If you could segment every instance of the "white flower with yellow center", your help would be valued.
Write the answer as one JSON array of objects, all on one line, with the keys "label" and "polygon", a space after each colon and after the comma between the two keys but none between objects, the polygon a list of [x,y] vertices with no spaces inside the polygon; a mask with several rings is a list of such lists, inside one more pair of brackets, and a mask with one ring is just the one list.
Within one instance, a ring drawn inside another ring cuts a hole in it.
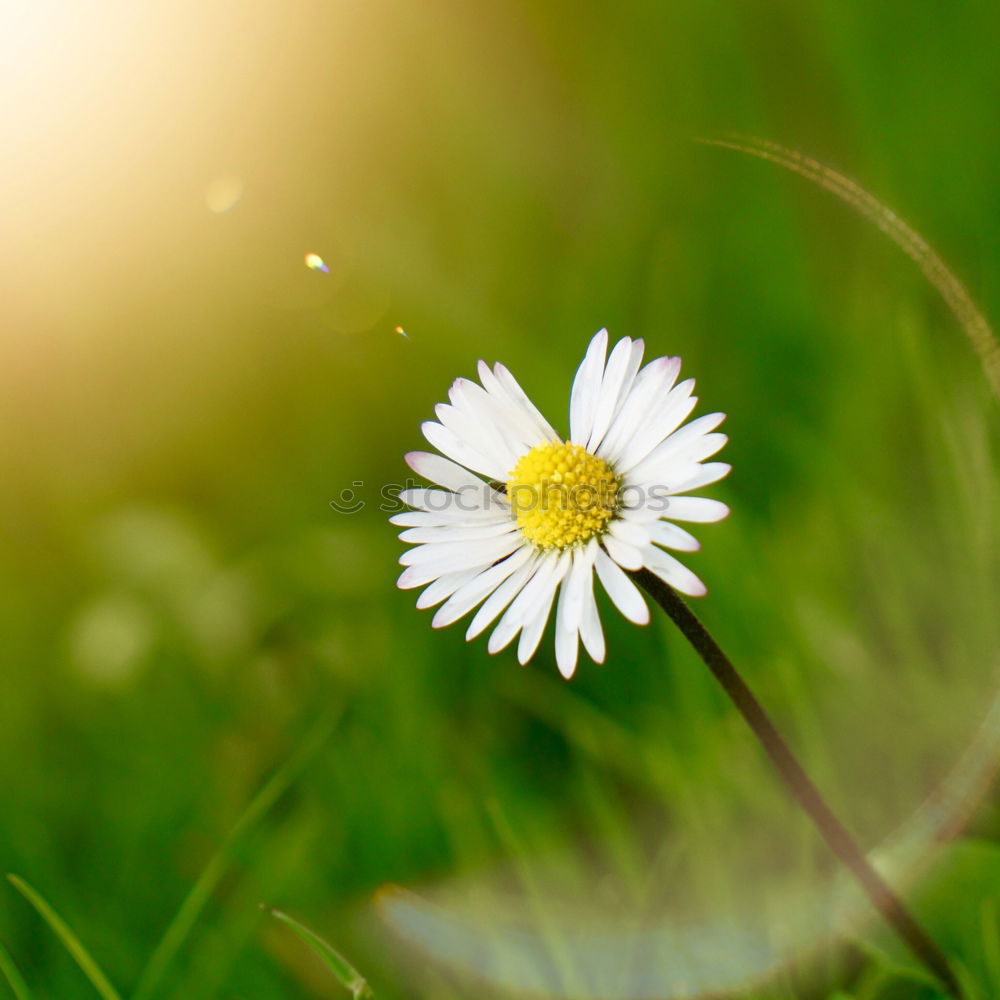
[{"label": "white flower with yellow center", "polygon": [[525,664],[536,651],[558,592],[555,647],[559,669],[566,678],[574,673],[580,639],[596,663],[604,660],[605,644],[593,588],[594,571],[614,604],[631,622],[647,624],[650,613],[638,588],[626,572],[645,568],[685,595],[703,596],[707,589],[694,574],[664,550],[697,551],[699,542],[676,522],[714,522],[728,515],[728,508],[716,500],[682,495],[722,479],[731,466],[707,460],[726,443],[726,435],[715,432],[725,414],[713,413],[684,424],[696,404],[693,378],[677,384],[680,358],[659,358],[641,368],[644,342],[621,339],[607,357],[608,334],[602,329],[592,340],[572,386],[569,441],[562,441],[504,366],[479,362],[480,384],[460,377],[449,390],[450,403],[436,406],[437,422],[423,423],[424,437],[444,455],[413,451],[405,457],[413,471],[441,488],[403,490],[399,499],[413,510],[389,519],[405,529],[399,538],[415,544],[399,560],[406,567],[397,584],[403,589],[426,587],[416,603],[420,609],[441,604],[432,626],[447,626],[478,607],[465,635],[469,641],[498,620],[487,645],[492,654],[506,647],[519,635],[518,659]]}]

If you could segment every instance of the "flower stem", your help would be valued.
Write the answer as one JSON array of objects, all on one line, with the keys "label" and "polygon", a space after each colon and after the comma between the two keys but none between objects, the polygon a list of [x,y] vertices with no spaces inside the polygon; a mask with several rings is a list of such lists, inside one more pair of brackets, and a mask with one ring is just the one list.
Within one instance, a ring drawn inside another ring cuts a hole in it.
[{"label": "flower stem", "polygon": [[790,792],[809,816],[828,845],[841,862],[853,873],[876,909],[895,930],[915,955],[940,981],[954,998],[961,998],[960,986],[945,955],[873,867],[852,836],[834,814],[738,671],[694,613],[675,590],[645,568],[630,574],[666,612],[711,671],[748,724],[772,761]]}]

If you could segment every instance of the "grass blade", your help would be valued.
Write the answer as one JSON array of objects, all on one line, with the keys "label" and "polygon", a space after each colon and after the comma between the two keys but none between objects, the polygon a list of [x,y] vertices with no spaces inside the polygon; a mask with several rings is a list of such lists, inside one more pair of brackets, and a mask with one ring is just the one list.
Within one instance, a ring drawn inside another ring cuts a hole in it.
[{"label": "grass blade", "polygon": [[74,933],[43,897],[29,884],[16,875],[8,874],[8,878],[11,883],[34,908],[62,943],[99,994],[105,1000],[121,1000],[119,993],[113,987],[107,977]]},{"label": "grass blade", "polygon": [[265,906],[263,908],[277,919],[290,927],[326,964],[340,983],[358,1000],[370,1000],[374,995],[364,978],[342,954],[312,930],[282,911]]},{"label": "grass blade", "polygon": [[307,735],[297,750],[261,789],[238,820],[187,895],[147,963],[133,995],[133,1000],[148,1000],[154,993],[220,882],[238,845],[289,788],[330,736],[340,718],[340,708],[322,718]]},{"label": "grass blade", "polygon": [[806,178],[845,202],[875,225],[918,265],[925,277],[941,296],[961,326],[979,359],[994,394],[1000,399],[1000,347],[989,323],[963,284],[925,239],[887,206],[855,181],[802,153],[753,136],[698,139],[705,145],[735,150],[783,167]]},{"label": "grass blade", "polygon": [[0,944],[0,971],[6,979],[11,988],[16,1000],[33,1000],[33,996],[26,983],[6,949]]}]

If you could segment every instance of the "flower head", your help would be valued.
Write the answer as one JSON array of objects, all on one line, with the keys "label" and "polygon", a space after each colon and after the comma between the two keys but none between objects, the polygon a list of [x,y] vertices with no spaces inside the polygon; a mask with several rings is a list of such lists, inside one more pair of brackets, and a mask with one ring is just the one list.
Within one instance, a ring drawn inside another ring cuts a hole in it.
[{"label": "flower head", "polygon": [[405,529],[399,538],[415,544],[399,560],[406,568],[397,582],[402,589],[425,587],[416,604],[420,609],[442,604],[432,621],[435,628],[449,625],[478,607],[465,636],[470,640],[496,622],[487,647],[495,654],[519,636],[518,658],[524,664],[534,655],[556,602],[556,658],[561,673],[569,678],[575,670],[580,640],[594,660],[602,663],[606,649],[593,589],[594,572],[613,602],[629,621],[646,625],[650,614],[640,591],[626,572],[645,568],[685,595],[700,596],[707,592],[701,580],[664,549],[693,553],[700,543],[676,522],[713,522],[728,515],[728,507],[715,500],[685,495],[728,474],[728,464],[706,461],[726,443],[726,435],[715,432],[725,415],[714,413],[684,424],[696,404],[693,380],[677,383],[681,359],[661,357],[642,367],[643,341],[623,338],[607,356],[608,336],[603,329],[592,340],[572,386],[569,440],[561,439],[504,366],[479,363],[480,383],[458,378],[449,392],[450,403],[436,406],[437,421],[422,426],[425,437],[441,454],[414,451],[405,457],[411,469],[437,487],[404,491],[399,498],[413,510],[389,519]]}]

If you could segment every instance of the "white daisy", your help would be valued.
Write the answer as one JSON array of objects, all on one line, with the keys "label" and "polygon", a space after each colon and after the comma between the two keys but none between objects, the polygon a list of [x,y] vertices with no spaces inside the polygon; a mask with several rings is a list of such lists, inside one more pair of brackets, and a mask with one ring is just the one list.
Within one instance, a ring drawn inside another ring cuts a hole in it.
[{"label": "white daisy", "polygon": [[462,377],[454,382],[447,403],[436,406],[437,422],[424,422],[422,433],[441,454],[410,452],[405,458],[411,469],[440,488],[406,489],[399,497],[412,510],[389,519],[405,529],[398,537],[414,545],[399,560],[406,567],[397,584],[403,589],[426,587],[416,602],[419,609],[441,604],[432,626],[448,626],[478,607],[465,636],[470,641],[498,620],[487,644],[491,654],[503,649],[519,635],[518,659],[525,664],[536,651],[556,599],[556,658],[561,673],[568,678],[575,671],[579,639],[595,662],[604,662],[605,643],[593,590],[594,571],[614,604],[631,622],[647,624],[650,616],[641,592],[626,571],[648,570],[685,595],[702,596],[707,590],[699,578],[663,549],[692,552],[700,547],[695,537],[674,522],[714,522],[728,515],[728,508],[717,500],[683,495],[725,477],[729,464],[705,461],[726,444],[726,435],[715,432],[725,414],[713,413],[684,424],[696,404],[693,378],[677,384],[680,358],[658,358],[642,368],[643,340],[620,339],[607,358],[608,334],[602,329],[592,340],[572,386],[569,441],[560,438],[503,365],[478,362],[480,384]]}]

